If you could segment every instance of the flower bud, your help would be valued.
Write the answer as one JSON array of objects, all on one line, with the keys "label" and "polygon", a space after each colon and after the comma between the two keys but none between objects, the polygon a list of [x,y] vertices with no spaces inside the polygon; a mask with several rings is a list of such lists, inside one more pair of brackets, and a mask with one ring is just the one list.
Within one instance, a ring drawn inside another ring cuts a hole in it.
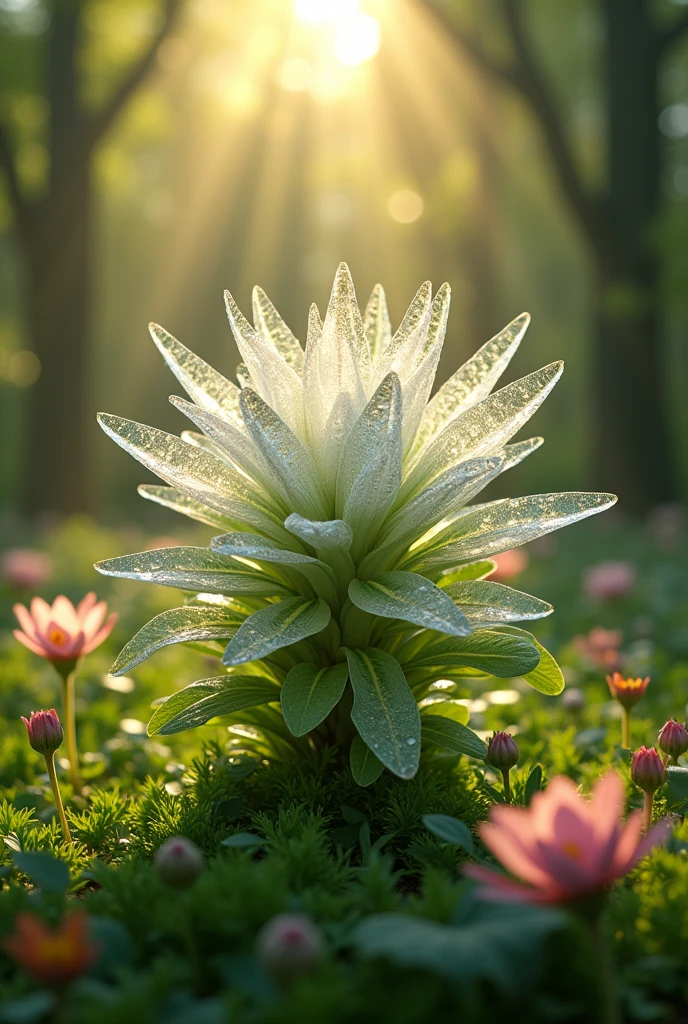
[{"label": "flower bud", "polygon": [[642,698],[650,681],[650,677],[640,678],[624,678],[618,671],[613,674],[607,676],[607,681],[612,697],[626,709],[629,710]]},{"label": "flower bud", "polygon": [[675,760],[688,750],[688,731],[684,725],[674,720],[669,720],[662,728],[659,733],[658,740],[659,748],[670,757]]},{"label": "flower bud", "polygon": [[633,754],[631,762],[631,776],[634,783],[647,794],[654,794],[663,782],[665,777],[665,769],[661,757],[655,748],[647,748],[643,745]]},{"label": "flower bud", "polygon": [[563,707],[572,712],[579,712],[585,707],[585,697],[582,691],[576,688],[568,688],[562,693],[561,702]]},{"label": "flower bud", "polygon": [[63,742],[63,730],[56,711],[52,709],[32,712],[28,720],[22,716],[22,720],[26,726],[30,745],[36,751],[44,755],[53,753]]},{"label": "flower bud", "polygon": [[256,949],[258,957],[269,973],[279,980],[286,981],[299,975],[306,974],[314,970],[322,959],[324,947],[322,933],[308,918],[300,914],[280,914],[268,921],[258,935]]},{"label": "flower bud", "polygon": [[494,733],[488,743],[485,762],[501,771],[508,771],[516,765],[519,759],[519,749],[512,736],[503,731]]},{"label": "flower bud", "polygon": [[167,840],[157,851],[154,860],[154,867],[160,879],[172,889],[183,890],[191,886],[203,869],[203,857],[197,846],[186,838],[177,836]]}]

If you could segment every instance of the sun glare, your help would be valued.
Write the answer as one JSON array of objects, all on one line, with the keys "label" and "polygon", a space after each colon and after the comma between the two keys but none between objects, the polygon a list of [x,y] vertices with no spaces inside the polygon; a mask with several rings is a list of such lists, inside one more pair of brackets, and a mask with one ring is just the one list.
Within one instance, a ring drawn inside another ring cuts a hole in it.
[{"label": "sun glare", "polygon": [[380,45],[380,23],[372,14],[362,11],[359,0],[294,0],[294,11],[297,18],[304,26],[310,26],[327,32],[334,57],[341,64],[347,67],[352,67],[372,59],[378,52]]}]

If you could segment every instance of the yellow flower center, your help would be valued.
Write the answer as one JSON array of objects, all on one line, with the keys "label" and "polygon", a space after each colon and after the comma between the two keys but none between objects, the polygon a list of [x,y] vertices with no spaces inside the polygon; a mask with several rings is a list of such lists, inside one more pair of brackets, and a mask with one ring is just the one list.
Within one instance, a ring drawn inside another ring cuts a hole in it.
[{"label": "yellow flower center", "polygon": [[573,841],[567,841],[562,846],[562,851],[575,860],[580,860],[581,856],[581,850],[579,845]]},{"label": "yellow flower center", "polygon": [[58,935],[45,935],[37,945],[36,952],[40,961],[45,964],[58,964],[69,965],[79,957],[79,950],[75,944],[71,935]]},{"label": "yellow flower center", "polygon": [[57,646],[61,646],[65,643],[66,637],[64,631],[58,628],[55,628],[50,631],[49,635],[49,639],[53,644]]}]

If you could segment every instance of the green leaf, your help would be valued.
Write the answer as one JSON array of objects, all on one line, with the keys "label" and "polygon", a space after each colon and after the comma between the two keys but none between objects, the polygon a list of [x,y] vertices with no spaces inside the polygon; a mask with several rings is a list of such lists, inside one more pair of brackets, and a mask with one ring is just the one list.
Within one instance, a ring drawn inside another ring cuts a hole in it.
[{"label": "green leaf", "polygon": [[373,753],[360,736],[356,735],[352,742],[350,750],[350,768],[355,782],[362,787],[367,787],[376,781],[384,769],[384,765]]},{"label": "green leaf", "polygon": [[439,715],[423,715],[421,719],[421,726],[423,742],[444,748],[454,753],[464,754],[479,759],[484,760],[487,750],[485,743],[470,729],[461,723]]},{"label": "green leaf", "polygon": [[12,856],[13,863],[20,871],[29,876],[38,888],[45,892],[60,893],[65,893],[69,886],[69,868],[65,862],[54,857],[47,853],[36,851],[29,852],[14,852]]},{"label": "green leaf", "polygon": [[283,565],[305,577],[312,585],[318,596],[328,599],[333,603],[338,601],[336,579],[329,566],[316,558],[299,551],[285,549],[267,538],[244,532],[233,532],[216,537],[211,540],[211,548],[220,554],[270,564]]},{"label": "green leaf", "polygon": [[146,624],[129,642],[120,653],[110,671],[111,675],[120,675],[140,664],[156,651],[168,645],[193,641],[222,640],[232,638],[242,620],[223,607],[205,605],[184,607],[167,610],[158,615]]},{"label": "green leaf", "polygon": [[222,658],[224,665],[236,665],[259,659],[274,651],[297,642],[319,632],[327,626],[331,618],[330,607],[321,599],[313,601],[300,598],[289,598],[259,610],[247,618],[228,645]]},{"label": "green leaf", "polygon": [[361,737],[385,767],[401,778],[412,778],[417,771],[420,751],[420,717],[417,704],[399,664],[392,656],[376,648],[365,648],[356,650],[345,649],[354,696],[351,717]]},{"label": "green leaf", "polygon": [[445,814],[428,814],[423,816],[422,821],[426,828],[436,836],[443,841],[459,847],[469,854],[473,856],[474,846],[473,837],[469,829],[463,822],[456,818]]},{"label": "green leaf", "polygon": [[526,782],[524,794],[524,803],[529,806],[535,793],[539,791],[542,787],[542,780],[543,776],[542,767],[537,763],[530,772]]},{"label": "green leaf", "polygon": [[402,660],[404,667],[412,668],[431,667],[439,670],[467,666],[487,672],[495,676],[506,678],[523,675],[536,667],[540,656],[534,640],[525,636],[510,636],[495,630],[481,630],[465,638],[452,638],[428,644],[413,656],[408,665]]},{"label": "green leaf", "polygon": [[256,706],[279,701],[280,689],[268,680],[257,676],[240,676],[224,675],[195,682],[169,697],[155,712],[148,724],[148,735],[169,735],[200,726],[213,718]]},{"label": "green leaf", "polygon": [[348,676],[347,664],[340,664],[329,667],[320,667],[310,664],[302,664],[294,667],[288,674],[281,689],[281,704],[283,716],[290,731],[297,737],[305,735],[320,724],[338,703],[344,691]]},{"label": "green leaf", "polygon": [[233,595],[238,594],[249,594],[253,596],[271,596],[289,593],[287,589],[264,571],[246,566],[209,548],[180,546],[156,549],[110,559],[96,563],[94,568],[104,575],[150,582],[187,591]]},{"label": "green leaf", "polygon": [[427,699],[420,708],[421,716],[430,714],[448,718],[463,724],[467,723],[470,717],[468,709],[466,705],[454,700],[448,700],[438,695],[436,699],[435,698]]},{"label": "green leaf", "polygon": [[222,840],[221,846],[232,848],[247,849],[263,846],[267,843],[266,839],[250,833],[236,833]]},{"label": "green leaf", "polygon": [[531,671],[519,673],[525,681],[535,689],[544,694],[550,696],[558,695],[565,687],[565,680],[561,669],[555,659],[537,640],[532,634],[517,627],[505,626],[499,628],[500,632],[508,633],[514,636],[519,636],[533,643],[540,655],[540,659],[536,667]]},{"label": "green leaf", "polygon": [[677,766],[669,766],[667,769],[667,803],[670,808],[675,809],[684,808],[688,807],[688,768]]},{"label": "green leaf", "polygon": [[449,573],[441,576],[438,582],[438,586],[442,589],[446,589],[453,584],[464,581],[481,580],[485,577],[490,575],[497,567],[497,562],[488,559],[478,561],[464,564],[452,569]]},{"label": "green leaf", "polygon": [[486,580],[474,581],[454,582],[443,588],[444,592],[456,603],[472,627],[476,629],[517,621],[542,618],[552,613],[554,609],[548,602],[496,582]]},{"label": "green leaf", "polygon": [[221,530],[227,530],[232,522],[200,502],[189,497],[180,490],[175,488],[158,485],[139,485],[138,490],[139,495],[145,499],[177,512],[202,523]]},{"label": "green leaf", "polygon": [[465,617],[448,596],[433,583],[420,575],[404,572],[388,572],[372,580],[363,581],[356,579],[349,584],[349,597],[357,607],[371,614],[406,621],[430,629],[457,636],[466,636],[471,630]]}]

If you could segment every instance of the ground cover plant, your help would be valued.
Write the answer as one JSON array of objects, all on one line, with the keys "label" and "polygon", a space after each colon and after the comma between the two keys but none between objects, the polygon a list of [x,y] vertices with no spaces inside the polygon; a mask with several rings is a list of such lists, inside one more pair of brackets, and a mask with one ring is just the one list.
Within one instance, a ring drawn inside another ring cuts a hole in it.
[{"label": "ground cover plant", "polygon": [[[328,519],[298,519],[296,534],[286,529],[295,444],[260,447],[250,430],[235,443],[254,457],[274,508],[261,495],[260,524],[232,519],[212,506],[211,480],[236,478],[236,462],[203,435],[167,440],[166,488],[146,486],[146,495],[202,520],[162,543],[134,528],[112,532],[81,518],[26,537],[4,556],[0,781],[0,1021],[248,1022],[459,1019],[496,1022],[508,1012],[535,1021],[681,1020],[688,1004],[688,851],[685,708],[688,676],[688,564],[681,509],[663,508],[641,527],[603,518],[551,537],[548,530],[609,503],[609,496],[569,497],[554,515],[502,499],[467,512],[459,478],[484,484],[510,461],[503,447],[522,422],[502,392],[488,399],[497,371],[488,356],[515,346],[526,321],[518,321],[484,350],[465,380],[482,368],[489,378],[463,426],[509,407],[513,418],[465,459],[436,471],[453,475],[400,553],[377,565],[387,513],[376,506],[388,451],[400,481],[404,415],[390,428],[395,381],[370,371],[358,409],[341,402],[355,432],[386,378],[390,394],[374,399],[384,426],[374,445],[343,445],[341,458],[362,460],[352,482],[376,490],[368,503],[337,504],[337,471],[313,457],[318,473],[330,471]],[[232,663],[250,618],[294,603],[330,611],[327,624],[310,618],[309,635],[279,634],[284,620],[251,634],[263,656]],[[430,323],[438,345],[446,300],[421,289],[398,339],[404,373],[415,345],[422,367]],[[347,273],[341,269],[330,314],[360,341]],[[191,389],[191,370],[220,386],[186,350],[158,331],[161,344]],[[168,467],[183,457],[188,475],[210,466],[202,509]],[[256,315],[281,351],[299,357],[261,292]],[[246,339],[244,386],[261,378],[253,347],[276,359],[229,306]],[[362,321],[373,354],[387,326],[380,290]],[[202,636],[165,629],[201,612],[222,632]],[[355,705],[374,677],[391,720]],[[284,438],[283,429],[252,396],[221,386]],[[217,673],[218,654],[227,662],[198,705],[187,679]],[[533,635],[510,625],[533,611]],[[316,693],[325,679],[323,700],[298,701],[299,693]],[[455,577],[477,560],[474,579]],[[141,589],[130,577],[164,584]],[[204,428],[215,420],[199,402]],[[362,681],[366,658],[378,670]],[[191,595],[180,608],[175,585]],[[209,527],[225,530],[213,547]],[[321,326],[312,313],[312,345]],[[400,434],[385,448],[386,429]],[[409,693],[404,720],[395,716]]]}]

